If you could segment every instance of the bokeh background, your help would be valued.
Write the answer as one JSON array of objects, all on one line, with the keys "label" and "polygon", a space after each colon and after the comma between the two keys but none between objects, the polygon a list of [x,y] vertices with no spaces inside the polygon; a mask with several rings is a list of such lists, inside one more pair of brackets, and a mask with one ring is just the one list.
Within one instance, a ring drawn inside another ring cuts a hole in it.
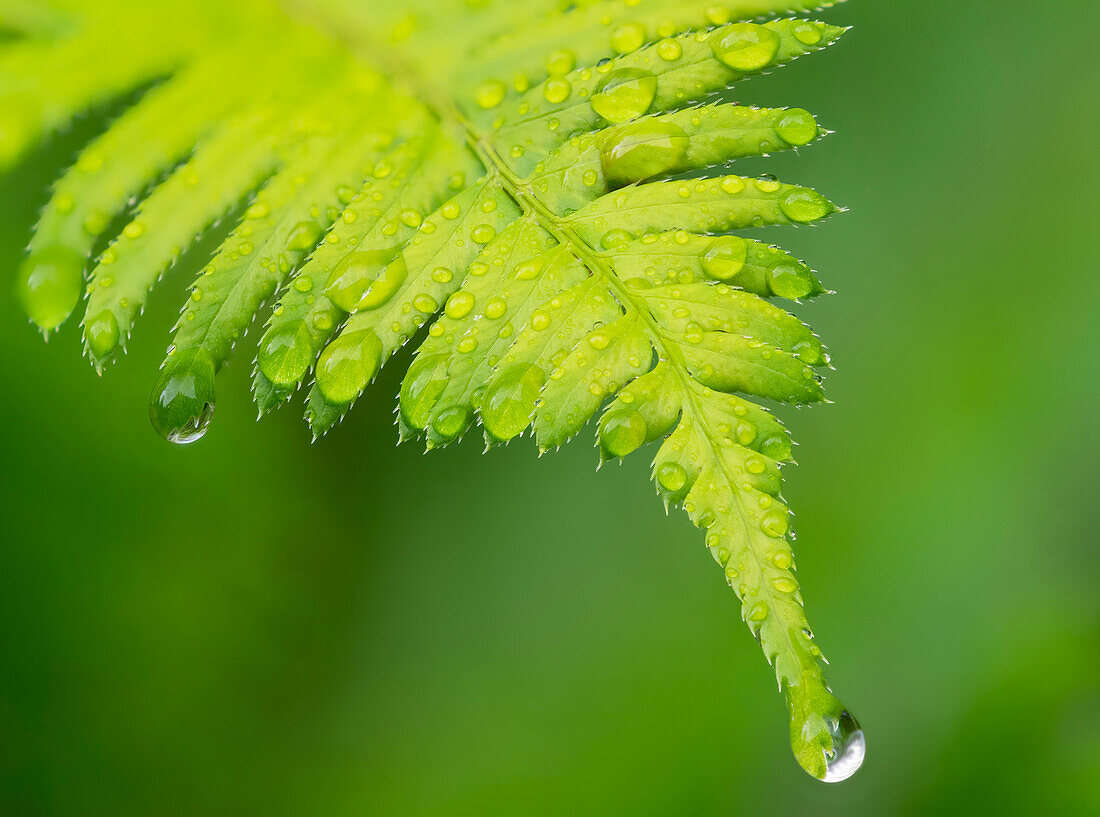
[{"label": "bokeh background", "polygon": [[[223,373],[215,425],[203,442],[183,450],[161,442],[146,422],[146,400],[187,275],[157,294],[127,358],[100,381],[80,357],[74,326],[44,347],[7,294],[0,298],[0,807],[3,815],[623,815],[1080,815],[1100,813],[1100,631],[1097,600],[1100,467],[1097,228],[1100,113],[1095,86],[1095,4],[1063,1],[1055,10],[1019,0],[902,3],[859,0],[827,16],[858,27],[834,50],[742,87],[745,102],[807,106],[839,133],[811,150],[770,161],[766,170],[817,187],[852,209],[823,228],[768,235],[814,262],[836,295],[801,308],[830,345],[838,368],[828,384],[835,405],[783,415],[802,444],[786,492],[798,515],[800,577],[835,689],[863,722],[870,746],[864,770],[846,785],[826,787],[804,776],[788,753],[784,704],[720,574],[685,518],[665,516],[648,480],[646,456],[596,474],[591,433],[560,453],[538,459],[529,440],[482,456],[479,439],[430,457],[397,442],[391,415],[399,372],[393,366],[337,432],[314,446],[295,409],[257,424],[247,393],[249,351]],[[85,123],[0,181],[0,271],[9,281],[47,186],[94,123]]]}]

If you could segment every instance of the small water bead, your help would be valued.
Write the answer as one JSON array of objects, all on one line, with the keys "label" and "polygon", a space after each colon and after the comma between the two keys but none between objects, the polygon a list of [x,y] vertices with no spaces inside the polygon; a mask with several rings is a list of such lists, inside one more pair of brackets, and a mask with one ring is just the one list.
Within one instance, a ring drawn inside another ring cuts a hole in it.
[{"label": "small water bead", "polygon": [[328,402],[338,405],[347,405],[359,396],[380,369],[383,351],[381,341],[372,329],[338,335],[322,352],[318,359],[316,370],[317,387]]},{"label": "small water bead", "polygon": [[66,247],[54,245],[35,252],[24,261],[18,271],[15,288],[17,296],[26,313],[39,328],[47,331],[56,328],[69,316],[80,300],[83,282],[84,257],[79,253]]},{"label": "small water bead", "polygon": [[412,300],[413,307],[423,314],[432,314],[438,310],[438,301],[433,297],[425,293],[418,293]]},{"label": "small water bead", "polygon": [[599,431],[599,436],[602,449],[609,457],[616,458],[625,457],[646,443],[648,436],[648,429],[643,417],[638,411],[628,408],[622,408],[608,412],[602,419]]},{"label": "small water bead", "polygon": [[760,523],[761,529],[766,535],[776,538],[781,538],[788,532],[789,522],[787,511],[780,509],[770,511],[764,515]]},{"label": "small water bead", "polygon": [[808,21],[797,21],[791,28],[791,32],[796,39],[804,45],[815,45],[821,42],[824,33],[819,25]]},{"label": "small water bead", "polygon": [[503,101],[506,91],[506,87],[504,83],[498,80],[491,80],[481,84],[477,89],[475,93],[475,101],[477,105],[483,109],[490,109],[496,107]]},{"label": "small water bead", "polygon": [[670,492],[676,493],[682,490],[686,485],[688,476],[686,471],[682,466],[677,463],[666,462],[660,465],[657,469],[656,476],[657,480],[661,487]]},{"label": "small water bead", "polygon": [[479,344],[477,338],[473,335],[465,335],[456,345],[456,350],[460,353],[467,354],[477,350]]},{"label": "small water bead", "polygon": [[335,192],[338,199],[342,204],[347,205],[351,203],[355,199],[356,193],[355,189],[347,185],[342,185],[337,187]]},{"label": "small water bead", "polygon": [[700,261],[704,272],[710,277],[720,281],[728,281],[734,279],[744,268],[746,262],[748,243],[745,239],[735,236],[725,236],[715,239]]},{"label": "small water bead", "polygon": [[774,553],[772,557],[772,563],[778,568],[784,570],[790,569],[792,562],[791,553],[785,550],[779,550]]},{"label": "small water bead", "polygon": [[763,474],[767,469],[765,461],[760,457],[751,457],[746,463],[745,467],[748,472],[755,475]]},{"label": "small water bead", "polygon": [[756,601],[751,606],[746,617],[748,621],[755,622],[762,622],[768,617],[768,606],[766,602],[762,601]]},{"label": "small water bead", "polygon": [[266,218],[270,213],[270,209],[269,205],[263,202],[256,202],[249,206],[245,213],[245,219],[259,219]]},{"label": "small water bead", "polygon": [[739,23],[726,27],[710,40],[714,57],[733,70],[741,72],[753,72],[761,70],[771,64],[778,53],[781,41],[778,34],[765,26],[749,23]]},{"label": "small water bead", "polygon": [[447,301],[445,307],[445,312],[446,316],[454,320],[460,320],[468,315],[474,307],[476,299],[474,295],[463,289],[452,294]]},{"label": "small water bead", "polygon": [[656,49],[659,57],[663,60],[670,62],[679,59],[683,53],[682,47],[678,41],[674,39],[666,38],[659,42]]},{"label": "small water bead", "polygon": [[553,104],[560,104],[569,98],[572,92],[572,85],[570,81],[563,77],[554,77],[546,81],[544,88],[544,96],[547,101]]},{"label": "small water bead", "polygon": [[141,236],[146,230],[145,226],[142,222],[136,221],[132,221],[123,228],[122,233],[126,238],[133,240]]},{"label": "small water bead", "polygon": [[797,583],[792,579],[785,576],[774,578],[771,584],[780,592],[788,594],[793,593],[798,589]]},{"label": "small water bead", "polygon": [[461,212],[461,208],[458,203],[452,200],[444,204],[440,209],[440,213],[447,219],[452,220],[458,217]]},{"label": "small water bead", "polygon": [[391,249],[381,250],[358,251],[349,254],[337,265],[330,277],[325,293],[336,305],[345,311],[349,312],[355,309],[371,285],[382,276],[386,268],[394,258],[394,251]]},{"label": "small water bead", "polygon": [[507,302],[502,298],[498,296],[492,298],[487,302],[483,311],[486,318],[493,319],[498,319],[506,313],[507,309]]},{"label": "small water bead", "polygon": [[89,352],[95,361],[101,361],[108,357],[118,348],[121,338],[119,325],[114,312],[108,309],[103,311],[85,323],[84,330],[84,336],[87,343]]},{"label": "small water bead", "polygon": [[454,275],[451,269],[443,267],[439,267],[432,271],[431,276],[432,280],[438,283],[447,283],[453,280]]},{"label": "small water bead", "polygon": [[625,23],[617,28],[610,37],[610,47],[619,54],[626,54],[637,50],[646,42],[646,31],[644,26],[639,23]]},{"label": "small water bead", "polygon": [[313,281],[311,277],[307,275],[296,277],[292,285],[292,287],[299,292],[308,292],[312,290],[313,286]]},{"label": "small water bead", "polygon": [[685,131],[674,123],[648,119],[627,126],[620,130],[615,139],[602,150],[601,157],[605,177],[609,183],[620,186],[678,170],[683,167],[690,145],[690,141]]},{"label": "small water bead", "polygon": [[655,99],[658,85],[657,77],[652,72],[638,68],[626,68],[616,70],[603,77],[597,85],[590,101],[593,110],[610,123],[619,124],[636,118],[647,112]]},{"label": "small water bead", "polygon": [[601,244],[604,249],[611,250],[621,249],[633,240],[633,235],[624,229],[614,229],[604,234],[601,240]]},{"label": "small water bead", "polygon": [[746,187],[745,181],[740,176],[727,176],[722,179],[720,183],[721,190],[726,193],[732,195],[738,194],[744,191]]},{"label": "small water bead", "polygon": [[793,222],[802,223],[809,223],[820,219],[834,212],[836,208],[823,196],[815,191],[804,188],[792,188],[780,199],[780,208],[786,217]]},{"label": "small water bead", "polygon": [[537,309],[532,314],[530,320],[531,327],[536,331],[545,331],[551,324],[552,320],[549,314],[545,310]]},{"label": "small water bead", "polygon": [[754,185],[759,192],[769,194],[778,192],[782,186],[776,178],[768,175],[764,175],[754,181]]},{"label": "small water bead", "polygon": [[475,227],[470,234],[474,242],[482,245],[487,244],[495,238],[496,234],[496,230],[492,225],[486,224],[482,224]]},{"label": "small water bead", "polygon": [[490,435],[501,441],[513,439],[527,428],[533,415],[538,397],[547,379],[545,370],[534,364],[517,366],[507,370],[494,380],[481,399],[481,412],[483,424]]},{"label": "small water bead", "polygon": [[211,423],[214,411],[214,387],[215,369],[213,361],[207,353],[199,352],[188,358],[173,360],[166,365],[153,389],[150,404],[150,419],[155,429],[164,439],[176,444],[188,444],[196,441],[204,435]]}]

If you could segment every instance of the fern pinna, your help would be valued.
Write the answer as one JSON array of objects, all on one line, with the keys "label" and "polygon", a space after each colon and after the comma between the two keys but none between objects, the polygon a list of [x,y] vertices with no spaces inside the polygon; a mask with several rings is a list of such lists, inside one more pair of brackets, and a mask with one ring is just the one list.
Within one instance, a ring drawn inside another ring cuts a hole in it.
[{"label": "fern pinna", "polygon": [[738,229],[817,222],[838,209],[813,189],[719,171],[729,161],[807,146],[823,133],[806,110],[744,107],[728,100],[730,86],[835,43],[844,29],[796,16],[821,0],[406,0],[400,4],[378,0],[0,0],[0,21],[15,34],[0,48],[0,166],[9,165],[34,143],[88,109],[126,98],[131,104],[56,183],[15,284],[29,317],[46,333],[58,328],[82,302],[85,352],[99,371],[124,350],[150,291],[197,235],[230,216],[233,229],[191,286],[150,402],[153,425],[169,440],[188,443],[204,434],[214,410],[216,373],[266,302],[273,299],[255,359],[254,394],[262,414],[281,405],[310,379],[305,416],[316,435],[331,430],[397,349],[427,328],[400,390],[400,430],[434,448],[455,441],[479,421],[490,443],[507,442],[531,428],[541,452],[566,443],[602,408],[597,434],[603,458],[620,458],[658,441],[652,474],[665,504],[683,506],[740,599],[742,616],[773,666],[789,710],[793,753],[813,777],[840,781],[856,771],[864,754],[861,729],[826,685],[793,570],[789,513],[780,495],[780,465],[791,457],[791,439],[769,411],[740,395],[800,405],[820,402],[827,355],[813,332],[776,302],[814,297],[824,290],[810,267],[778,248],[731,234]]}]

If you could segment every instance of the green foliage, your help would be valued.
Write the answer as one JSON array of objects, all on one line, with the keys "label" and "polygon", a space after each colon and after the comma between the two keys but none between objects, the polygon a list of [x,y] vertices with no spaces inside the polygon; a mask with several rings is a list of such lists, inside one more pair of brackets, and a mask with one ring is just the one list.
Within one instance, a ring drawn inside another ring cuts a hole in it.
[{"label": "green foliage", "polygon": [[58,181],[31,242],[16,288],[30,317],[46,333],[60,326],[87,295],[82,325],[87,355],[101,371],[124,349],[150,292],[187,246],[212,225],[232,217],[232,230],[191,287],[150,403],[153,423],[167,439],[185,443],[202,436],[213,414],[216,373],[268,299],[277,298],[259,342],[254,383],[260,412],[277,408],[313,376],[305,414],[316,435],[339,421],[393,353],[428,327],[400,391],[400,426],[433,448],[455,441],[479,421],[490,443],[506,442],[531,429],[541,452],[565,444],[605,406],[597,431],[603,459],[621,458],[660,440],[652,474],[665,503],[684,508],[741,601],[743,617],[773,666],[791,715],[791,740],[797,760],[816,778],[842,779],[859,765],[863,733],[826,686],[794,573],[788,510],[781,497],[780,466],[791,458],[791,438],[769,411],[738,394],[803,405],[823,401],[820,373],[829,359],[814,333],[772,299],[799,300],[824,291],[810,268],[779,249],[730,234],[745,228],[816,223],[838,209],[817,192],[773,180],[727,174],[728,161],[806,146],[823,133],[806,110],[744,108],[724,100],[731,85],[832,45],[844,30],[799,17],[753,21],[818,5],[790,0],[586,0],[467,0],[263,2],[0,1],[0,16],[18,36],[0,49],[0,166],[13,163],[34,142],[88,110],[131,95],[131,104]]}]

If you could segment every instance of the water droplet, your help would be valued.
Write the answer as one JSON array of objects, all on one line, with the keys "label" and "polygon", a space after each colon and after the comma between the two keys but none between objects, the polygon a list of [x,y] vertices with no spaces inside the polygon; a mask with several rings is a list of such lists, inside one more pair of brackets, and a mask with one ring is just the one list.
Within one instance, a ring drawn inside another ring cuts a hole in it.
[{"label": "water droplet", "polygon": [[646,42],[646,31],[644,26],[639,23],[625,23],[617,28],[610,37],[611,48],[619,54],[626,54],[637,50]]},{"label": "water droplet", "polygon": [[307,328],[298,321],[269,329],[260,342],[258,356],[258,364],[263,375],[275,385],[282,388],[288,388],[296,386],[308,370],[313,361],[314,353]]},{"label": "water droplet", "polygon": [[492,225],[486,224],[482,224],[477,226],[472,230],[471,235],[473,241],[481,245],[488,244],[496,235],[496,230]]},{"label": "water droplet", "polygon": [[569,80],[563,77],[553,77],[546,81],[544,88],[544,96],[547,101],[553,104],[559,104],[568,99],[572,92],[572,86]]},{"label": "water droplet", "polygon": [[626,230],[617,228],[605,233],[601,240],[601,244],[604,249],[611,250],[615,250],[620,249],[633,240],[633,235]]},{"label": "water droplet", "polygon": [[344,311],[349,312],[353,311],[363,298],[370,286],[381,277],[386,268],[394,258],[394,251],[390,249],[353,252],[344,258],[336,267],[330,277],[325,293],[331,301]]},{"label": "water droplet", "polygon": [[460,290],[452,294],[447,301],[445,307],[445,314],[450,318],[454,320],[460,320],[468,315],[473,308],[476,300],[474,295],[464,290]]},{"label": "water droplet", "polygon": [[843,782],[855,774],[861,767],[865,757],[866,744],[864,734],[859,724],[849,711],[844,710],[837,721],[829,721],[829,730],[833,740],[833,751],[826,754],[827,769],[822,781],[830,783]]},{"label": "water droplet", "polygon": [[201,438],[209,427],[214,413],[214,381],[215,373],[213,361],[205,352],[199,351],[188,358],[170,361],[165,367],[153,390],[150,404],[150,419],[157,432],[165,439],[176,444],[189,444]]},{"label": "water droplet", "polygon": [[780,208],[786,217],[793,222],[808,223],[818,220],[834,212],[835,208],[827,199],[815,191],[804,188],[793,188],[786,193],[780,201]]},{"label": "water droplet", "polygon": [[446,387],[448,380],[446,375],[448,355],[444,354],[418,355],[409,368],[402,383],[400,398],[400,408],[404,419],[412,427],[421,429],[426,426],[433,407]]},{"label": "water droplet", "polygon": [[602,150],[601,158],[608,184],[624,185],[681,169],[687,154],[690,141],[685,131],[674,123],[648,119],[624,127],[616,134],[616,138]]},{"label": "water droplet", "polygon": [[737,23],[722,29],[712,40],[712,50],[716,59],[732,69],[741,72],[753,72],[761,70],[770,64],[777,55],[780,45],[780,38],[776,32],[764,26],[750,23]]},{"label": "water droplet", "polygon": [[493,319],[498,319],[504,315],[507,310],[507,303],[502,297],[494,297],[487,302],[483,311],[486,318]]},{"label": "water droplet", "polygon": [[771,537],[779,538],[784,536],[787,532],[789,523],[787,511],[778,509],[769,512],[763,516],[760,524],[763,532]]},{"label": "water droplet", "polygon": [[552,53],[547,60],[547,72],[551,75],[563,75],[568,73],[573,70],[576,64],[576,55],[571,51],[567,49],[562,49]]},{"label": "water droplet", "polygon": [[376,333],[372,329],[340,335],[323,350],[318,360],[316,369],[317,387],[328,402],[338,405],[346,405],[356,399],[377,373],[381,365],[382,345]]},{"label": "water droplet", "polygon": [[775,127],[776,132],[784,141],[793,146],[803,146],[817,138],[819,131],[817,123],[813,116],[808,112],[802,109],[792,109],[785,112],[777,121]]},{"label": "water droplet", "polygon": [[463,405],[455,405],[441,410],[432,417],[432,427],[439,436],[447,440],[451,440],[459,436],[469,425],[471,418],[471,410],[469,406]]},{"label": "water droplet", "polygon": [[390,301],[405,282],[408,272],[407,265],[403,255],[399,255],[385,267],[380,274],[371,284],[369,288],[359,301],[356,307],[357,312],[379,308]]},{"label": "water droplet", "polygon": [[756,601],[751,606],[746,617],[748,621],[757,622],[762,622],[767,618],[768,612],[768,606],[766,602],[760,601]]},{"label": "water droplet", "polygon": [[643,417],[638,411],[627,407],[607,412],[600,423],[599,434],[601,446],[606,455],[613,458],[622,458],[636,450],[646,442],[648,437],[648,429]]},{"label": "water droplet", "polygon": [[601,79],[595,89],[590,102],[595,112],[611,123],[622,123],[633,119],[647,112],[655,99],[658,85],[657,77],[652,72],[637,68],[625,68],[611,72]]},{"label": "water droplet", "polygon": [[657,46],[657,52],[659,57],[663,60],[671,62],[680,58],[683,52],[682,47],[677,40],[668,38],[661,41]]},{"label": "water droplet", "polygon": [[64,246],[53,246],[39,250],[26,259],[19,269],[15,287],[17,295],[26,313],[37,326],[46,331],[54,329],[67,319],[80,300],[83,284],[84,257],[79,253]]},{"label": "water droplet", "polygon": [[120,328],[116,317],[113,311],[107,309],[85,323],[84,330],[84,335],[90,353],[94,361],[103,361],[116,351],[120,341]]},{"label": "water droplet", "polygon": [[746,240],[735,236],[725,236],[716,239],[702,258],[701,265],[706,274],[717,280],[724,281],[732,280],[743,270],[746,262],[748,244]]},{"label": "water droplet", "polygon": [[801,43],[805,45],[816,45],[822,40],[823,36],[822,29],[817,25],[808,21],[800,21],[792,24],[791,31],[794,37]]},{"label": "water droplet", "polygon": [[688,476],[686,470],[679,463],[667,462],[662,464],[657,468],[656,477],[658,482],[662,488],[671,493],[679,493],[686,485]]},{"label": "water droplet", "polygon": [[297,223],[292,229],[287,239],[286,249],[291,252],[304,253],[310,251],[320,241],[324,234],[324,230],[317,222],[306,220]]},{"label": "water droplet", "polygon": [[488,433],[498,440],[507,441],[521,434],[527,427],[535,410],[536,402],[547,379],[545,371],[537,365],[513,366],[494,380],[481,400],[481,410],[482,420]]},{"label": "water droplet", "polygon": [[475,100],[478,106],[484,109],[490,109],[496,107],[503,101],[506,91],[506,87],[504,83],[498,80],[491,80],[481,84],[475,93]]}]

